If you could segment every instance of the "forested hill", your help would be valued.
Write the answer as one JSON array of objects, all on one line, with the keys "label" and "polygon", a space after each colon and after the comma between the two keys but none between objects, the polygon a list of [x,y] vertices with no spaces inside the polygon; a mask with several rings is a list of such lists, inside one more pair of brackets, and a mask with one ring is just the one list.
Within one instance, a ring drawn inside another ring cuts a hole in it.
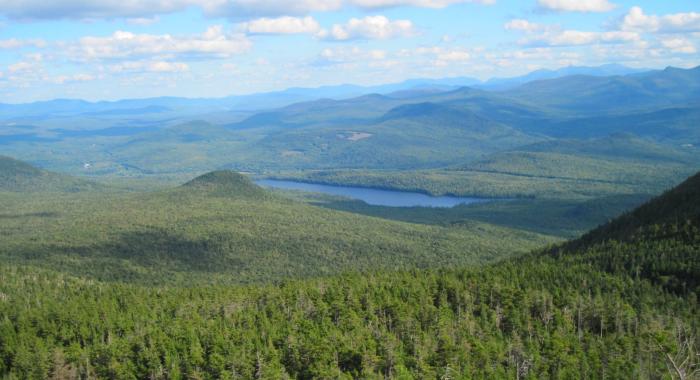
[{"label": "forested hill", "polygon": [[555,248],[550,252],[557,256],[570,256],[572,260],[594,265],[604,270],[615,274],[646,279],[674,293],[697,296],[700,291],[700,172],[678,186],[632,211],[574,240]]},{"label": "forested hill", "polygon": [[643,239],[649,235],[662,233],[666,235],[683,234],[700,228],[700,171],[676,187],[653,199],[638,208],[619,217],[610,222],[595,229],[578,239],[567,243],[563,246],[568,250],[579,249],[609,240],[628,240]]},{"label": "forested hill", "polygon": [[[584,245],[566,254],[534,254],[477,268],[435,269],[349,274],[249,286],[143,286],[135,283],[103,282],[62,274],[28,265],[0,265],[0,377],[24,379],[66,378],[155,379],[600,379],[696,379],[700,365],[698,330],[700,323],[697,280],[700,237],[696,229],[692,238],[678,239],[676,235],[647,234],[633,240],[610,234],[612,240]],[[639,215],[638,222],[625,222],[627,215],[610,225],[655,225],[654,209],[659,220],[689,220],[692,228],[697,228],[697,176],[629,215]],[[244,203],[216,203],[216,210],[240,210]],[[260,221],[260,211],[245,215],[245,225]],[[351,228],[363,220],[354,219],[343,225]],[[295,216],[312,208],[294,208]],[[386,254],[396,250],[395,246],[387,245]],[[151,209],[155,204],[141,204],[142,209]],[[185,228],[195,219],[187,217]],[[120,214],[119,220],[134,218]]]},{"label": "forested hill", "polygon": [[456,226],[432,226],[393,221],[322,208],[285,198],[255,185],[247,176],[226,170],[207,173],[177,187],[150,192],[127,192],[113,191],[74,193],[0,194],[0,231],[11,231],[0,235],[0,264],[11,263],[40,267],[96,280],[146,284],[171,285],[218,283],[232,284],[270,282],[290,278],[304,278],[331,275],[346,272],[449,267],[483,264],[528,251],[554,241],[551,237],[479,222]]},{"label": "forested hill", "polygon": [[263,188],[255,184],[245,175],[228,170],[221,170],[207,173],[195,178],[181,186],[178,190],[181,192],[192,192],[196,194],[204,194],[220,196],[258,198],[262,199],[269,197]]},{"label": "forested hill", "polygon": [[69,176],[51,172],[39,169],[25,162],[21,161],[5,156],[0,155],[0,191],[19,192],[36,192],[40,191],[57,192],[70,192],[81,191],[100,188],[101,186],[95,183]]}]

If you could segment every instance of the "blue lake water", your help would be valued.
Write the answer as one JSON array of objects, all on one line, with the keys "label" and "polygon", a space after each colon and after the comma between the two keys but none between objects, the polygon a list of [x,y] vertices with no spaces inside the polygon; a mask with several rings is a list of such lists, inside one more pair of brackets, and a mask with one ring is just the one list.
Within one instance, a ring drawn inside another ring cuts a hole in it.
[{"label": "blue lake water", "polygon": [[449,208],[461,204],[465,204],[488,201],[488,199],[479,198],[444,196],[431,196],[421,193],[375,189],[358,187],[344,186],[334,186],[282,180],[263,179],[256,181],[257,184],[266,187],[322,193],[350,198],[363,201],[368,204],[380,206],[399,207],[434,207]]}]

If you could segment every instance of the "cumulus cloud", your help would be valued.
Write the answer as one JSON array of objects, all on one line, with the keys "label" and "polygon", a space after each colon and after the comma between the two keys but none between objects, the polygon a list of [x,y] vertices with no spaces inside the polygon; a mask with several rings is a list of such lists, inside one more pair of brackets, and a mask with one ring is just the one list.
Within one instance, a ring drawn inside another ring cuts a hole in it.
[{"label": "cumulus cloud", "polygon": [[606,0],[538,0],[538,6],[543,9],[547,10],[556,11],[581,12],[607,12],[614,9],[615,5]]},{"label": "cumulus cloud", "polygon": [[113,73],[134,72],[166,73],[170,73],[185,72],[189,70],[189,66],[187,64],[180,62],[154,61],[129,61],[111,65],[107,68]]},{"label": "cumulus cloud", "polygon": [[174,36],[167,34],[160,35],[144,34],[136,34],[125,31],[117,31],[106,37],[96,37],[90,36],[81,38],[77,43],[68,44],[66,51],[70,59],[78,61],[113,60],[120,60],[138,58],[156,58],[160,60],[183,59],[203,59],[226,58],[249,50],[252,44],[243,34],[225,34],[222,26],[211,26],[203,34],[192,36]]},{"label": "cumulus cloud", "polygon": [[352,0],[351,3],[356,6],[363,8],[383,8],[403,6],[411,6],[427,8],[443,8],[453,4],[464,3],[472,3],[491,4],[495,3],[495,0]]},{"label": "cumulus cloud", "polygon": [[670,51],[674,53],[689,54],[693,54],[697,53],[697,49],[693,43],[689,40],[685,38],[679,37],[665,37],[660,39],[661,45]]},{"label": "cumulus cloud", "polygon": [[516,30],[520,31],[533,32],[538,31],[544,29],[544,26],[536,23],[533,23],[527,20],[523,19],[514,19],[503,25],[506,30]]},{"label": "cumulus cloud", "polygon": [[127,17],[126,22],[131,25],[136,25],[143,26],[152,25],[160,21],[159,17],[155,16],[151,17],[146,17],[128,18]]},{"label": "cumulus cloud", "polygon": [[109,19],[116,18],[151,19],[155,16],[181,11],[190,7],[198,7],[208,16],[237,18],[274,17],[289,15],[304,15],[314,12],[334,11],[350,7],[364,9],[371,9],[406,6],[433,8],[441,8],[458,3],[474,3],[491,4],[496,0],[138,0],[66,0],[56,1],[34,0],[5,0],[0,2],[0,14],[12,19],[30,20],[35,19]]},{"label": "cumulus cloud", "polygon": [[199,3],[198,5],[202,7],[205,13],[212,16],[238,18],[263,17],[272,17],[288,15],[304,15],[313,12],[322,12],[333,11],[341,9],[344,4],[343,0],[191,0]]},{"label": "cumulus cloud", "polygon": [[368,50],[353,46],[354,47],[330,48],[323,49],[318,56],[312,63],[315,66],[322,66],[335,65],[352,64],[360,62],[379,61],[387,59],[387,52],[383,50],[377,49]]},{"label": "cumulus cloud", "polygon": [[504,25],[504,29],[519,31],[524,33],[526,36],[518,41],[519,45],[535,47],[580,46],[584,45],[605,44],[616,44],[640,41],[641,39],[640,34],[634,31],[618,30],[601,32],[593,31],[565,30],[558,26],[535,24],[523,19],[514,19]]},{"label": "cumulus cloud", "polygon": [[403,49],[398,52],[398,56],[402,57],[405,60],[415,57],[422,58],[427,60],[427,63],[435,67],[442,67],[454,65],[464,64],[471,61],[473,57],[473,53],[483,51],[480,48],[468,49],[464,47],[429,46],[428,46],[423,46],[413,49]]},{"label": "cumulus cloud", "polygon": [[17,49],[25,47],[31,47],[42,48],[46,46],[46,41],[39,39],[17,39],[13,38],[11,39],[0,40],[0,49]]},{"label": "cumulus cloud", "polygon": [[51,78],[50,77],[50,81],[56,84],[64,84],[72,82],[86,82],[91,81],[97,79],[94,75],[82,73],[77,74],[69,75],[61,75]]},{"label": "cumulus cloud", "polygon": [[368,16],[361,19],[353,18],[344,24],[334,24],[330,31],[320,31],[319,36],[328,40],[343,41],[363,39],[371,40],[380,39],[387,39],[401,37],[410,37],[418,34],[411,20],[390,20],[384,16],[379,15],[377,16]]},{"label": "cumulus cloud", "polygon": [[20,73],[22,72],[34,70],[39,65],[35,62],[23,61],[21,61],[9,65],[7,69],[8,73]]},{"label": "cumulus cloud", "polygon": [[541,35],[528,38],[521,40],[521,44],[533,46],[576,46],[581,45],[604,44],[621,43],[637,41],[641,38],[637,33],[624,31],[595,32],[571,30],[564,30],[559,32],[547,33]]},{"label": "cumulus cloud", "polygon": [[184,9],[193,4],[193,0],[144,0],[140,1],[128,0],[67,0],[55,1],[33,0],[5,0],[0,3],[0,13],[11,19],[64,19],[68,18],[77,19],[117,18],[121,17],[132,18],[151,17],[158,14],[170,13]]},{"label": "cumulus cloud", "polygon": [[302,18],[287,16],[276,18],[262,18],[253,20],[239,25],[240,30],[250,34],[317,34],[321,29],[320,25],[313,17],[309,16]]},{"label": "cumulus cloud", "polygon": [[620,26],[621,30],[648,32],[671,33],[694,32],[700,31],[700,13],[693,12],[672,14],[660,16],[656,15],[646,15],[641,7],[632,7],[624,17]]},{"label": "cumulus cloud", "polygon": [[463,64],[468,62],[471,58],[471,54],[465,50],[449,50],[438,52],[436,57],[432,62],[434,66],[441,67],[457,64]]},{"label": "cumulus cloud", "polygon": [[26,54],[22,60],[8,65],[4,73],[3,80],[11,82],[16,86],[21,87],[25,87],[33,83],[41,82],[43,80],[49,80],[42,65],[43,57],[41,54]]}]

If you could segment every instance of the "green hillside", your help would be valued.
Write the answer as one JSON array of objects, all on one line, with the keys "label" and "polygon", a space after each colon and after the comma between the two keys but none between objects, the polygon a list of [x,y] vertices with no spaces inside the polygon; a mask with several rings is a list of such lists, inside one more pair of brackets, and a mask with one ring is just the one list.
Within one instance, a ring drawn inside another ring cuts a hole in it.
[{"label": "green hillside", "polygon": [[249,178],[242,174],[227,170],[221,170],[204,174],[189,181],[181,186],[181,191],[186,192],[194,192],[198,195],[209,196],[213,195],[237,198],[249,198],[259,200],[264,200],[269,197],[264,189],[254,184]]},{"label": "green hillside", "polygon": [[369,205],[361,201],[356,200],[340,199],[336,197],[306,193],[283,192],[285,196],[296,198],[319,206],[389,219],[432,225],[453,226],[471,223],[475,221],[565,238],[573,238],[578,237],[590,229],[642,204],[649,199],[651,195],[641,194],[618,195],[580,200],[535,199],[501,200],[494,202],[480,202],[447,208],[404,207],[400,208]]},{"label": "green hillside", "polygon": [[478,222],[457,226],[430,226],[391,221],[317,207],[275,196],[255,185],[245,176],[228,171],[217,171],[200,176],[177,188],[147,193],[106,192],[102,193],[46,195],[3,194],[0,198],[0,227],[9,233],[0,236],[0,257],[7,262],[34,265],[101,280],[162,284],[205,283],[242,283],[278,280],[286,278],[329,275],[348,271],[401,270],[483,264],[554,241],[551,237]]},{"label": "green hillside", "polygon": [[700,222],[700,173],[697,173],[678,186],[636,209],[623,215],[611,222],[593,230],[579,239],[569,243],[567,247],[578,247],[613,240],[638,240],[646,238],[647,236],[666,235],[673,237],[679,237],[688,234],[692,236]]},{"label": "green hillside", "polygon": [[278,178],[285,178],[325,184],[350,185],[424,192],[437,195],[448,194],[483,197],[557,199],[579,200],[623,195],[646,194],[658,194],[700,169],[700,156],[696,146],[677,146],[665,144],[628,134],[618,134],[594,139],[553,139],[508,149],[459,164],[440,169],[408,170],[326,170],[283,172],[272,175]]},{"label": "green hillside", "polygon": [[[433,379],[456,378],[556,378],[579,379],[630,378],[653,379],[694,378],[700,363],[697,356],[699,315],[697,289],[686,274],[697,274],[700,243],[697,178],[638,209],[643,216],[655,209],[653,220],[640,216],[632,225],[653,231],[657,220],[668,221],[665,230],[685,233],[639,235],[636,239],[583,243],[564,254],[555,249],[531,254],[478,269],[428,270],[341,276],[243,287],[227,286],[152,287],[87,280],[26,266],[3,265],[0,270],[0,374],[17,378],[217,378],[269,379],[358,378]],[[642,268],[658,268],[659,257],[682,271],[665,271],[662,278]],[[627,216],[608,225],[630,225]]]},{"label": "green hillside", "polygon": [[84,180],[39,169],[24,162],[16,160],[12,158],[0,155],[0,191],[13,192],[76,192],[97,189],[101,187],[98,184]]}]

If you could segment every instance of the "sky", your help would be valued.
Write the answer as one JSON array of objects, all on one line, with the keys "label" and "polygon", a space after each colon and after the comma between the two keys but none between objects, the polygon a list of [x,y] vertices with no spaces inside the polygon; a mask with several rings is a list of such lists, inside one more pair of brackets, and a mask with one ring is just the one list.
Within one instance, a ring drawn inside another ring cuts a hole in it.
[{"label": "sky", "polygon": [[694,0],[243,0],[0,0],[0,103],[17,103],[58,98],[79,98],[93,101],[164,96],[213,97],[345,83],[368,85],[391,83],[413,78],[472,77],[482,79],[520,75],[537,69],[615,63],[637,68],[692,67],[700,64],[700,1]]}]

